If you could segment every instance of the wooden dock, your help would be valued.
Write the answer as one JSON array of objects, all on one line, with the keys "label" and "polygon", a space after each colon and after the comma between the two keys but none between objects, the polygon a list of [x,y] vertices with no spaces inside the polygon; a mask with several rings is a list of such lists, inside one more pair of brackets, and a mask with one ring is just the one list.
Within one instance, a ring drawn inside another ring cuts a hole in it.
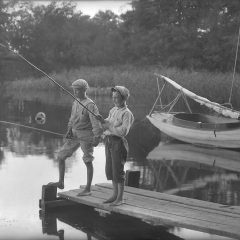
[{"label": "wooden dock", "polygon": [[79,191],[79,189],[58,193],[61,198],[74,202],[90,206],[108,213],[117,213],[137,218],[143,221],[157,226],[161,225],[166,226],[175,226],[208,233],[238,239],[240,239],[240,207],[224,205],[172,195],[145,190],[126,186],[124,196],[125,201],[122,205],[113,207],[108,204],[101,203],[112,194],[111,184],[97,184],[92,187],[92,193],[90,196],[78,197],[76,196]]}]

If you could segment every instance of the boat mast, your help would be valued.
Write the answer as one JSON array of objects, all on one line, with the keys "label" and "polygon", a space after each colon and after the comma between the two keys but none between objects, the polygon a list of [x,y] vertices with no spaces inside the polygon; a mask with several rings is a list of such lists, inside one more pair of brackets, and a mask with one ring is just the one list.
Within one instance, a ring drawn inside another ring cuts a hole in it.
[{"label": "boat mast", "polygon": [[239,46],[240,34],[240,25],[239,27],[238,36],[237,45],[235,57],[234,69],[233,71],[232,82],[231,87],[230,94],[229,98],[228,103],[231,103],[232,94],[234,81],[235,81],[235,76],[236,68],[238,53]]}]

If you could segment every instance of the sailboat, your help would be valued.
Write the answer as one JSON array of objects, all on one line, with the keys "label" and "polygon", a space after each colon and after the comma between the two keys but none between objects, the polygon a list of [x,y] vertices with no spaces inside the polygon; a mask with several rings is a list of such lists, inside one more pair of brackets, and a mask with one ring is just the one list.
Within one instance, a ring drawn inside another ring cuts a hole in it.
[{"label": "sailboat", "polygon": [[[211,101],[194,93],[183,87],[168,77],[155,73],[159,87],[159,79],[163,79],[164,83],[162,88],[159,92],[158,96],[150,112],[147,116],[151,123],[162,132],[171,137],[178,140],[189,143],[203,146],[225,148],[231,148],[233,149],[240,148],[240,112]],[[154,111],[155,107],[161,96],[164,88],[167,83],[177,89],[178,93],[176,98],[168,105],[169,109],[167,112],[161,111]],[[192,113],[190,106],[188,102],[187,98],[193,99],[194,101],[211,109],[218,113],[217,116],[199,113]],[[173,107],[178,101],[182,97],[186,104],[190,112],[172,112]]]},{"label": "sailboat", "polygon": [[[240,148],[240,112],[224,106],[215,102],[210,101],[206,98],[199,96],[180,85],[171,79],[158,73],[154,73],[157,77],[157,81],[159,92],[158,96],[148,116],[147,117],[153,125],[157,127],[162,132],[174,138],[188,143],[205,146],[236,149]],[[167,83],[174,87],[178,92],[177,96],[172,102],[167,105],[169,108],[167,112],[163,112],[164,107],[159,111],[154,111],[158,101],[161,103],[161,96],[164,88]],[[188,97],[201,105],[203,105],[219,114],[217,116],[199,113],[193,113],[188,102]],[[172,112],[172,109],[181,97],[182,97],[190,113],[183,112],[179,113]],[[237,59],[240,40],[240,25],[239,27],[237,45],[234,64],[233,77],[229,101],[230,103],[236,69]],[[159,88],[159,78],[163,80],[164,82],[162,89]]]}]

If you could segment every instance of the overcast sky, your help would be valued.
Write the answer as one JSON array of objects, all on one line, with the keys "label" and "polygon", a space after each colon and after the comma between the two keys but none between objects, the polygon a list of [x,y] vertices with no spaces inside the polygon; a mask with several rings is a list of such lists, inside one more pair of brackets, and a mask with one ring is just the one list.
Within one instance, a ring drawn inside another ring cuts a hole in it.
[{"label": "overcast sky", "polygon": [[99,10],[103,10],[104,11],[109,9],[113,11],[115,13],[119,15],[131,9],[131,1],[119,1],[113,0],[111,1],[76,1],[77,5],[77,9],[79,9],[85,14],[87,14],[91,16],[95,15]]},{"label": "overcast sky", "polygon": [[[131,0],[110,0],[106,1],[98,0],[91,0],[85,1],[80,0],[76,1],[72,1],[76,6],[77,7],[76,9],[81,11],[83,14],[93,16],[100,10],[104,11],[106,10],[110,10],[119,15],[127,11],[127,10],[131,10]],[[44,4],[45,5],[49,4],[52,1],[42,0],[28,0],[33,3],[34,3],[34,5]]]}]

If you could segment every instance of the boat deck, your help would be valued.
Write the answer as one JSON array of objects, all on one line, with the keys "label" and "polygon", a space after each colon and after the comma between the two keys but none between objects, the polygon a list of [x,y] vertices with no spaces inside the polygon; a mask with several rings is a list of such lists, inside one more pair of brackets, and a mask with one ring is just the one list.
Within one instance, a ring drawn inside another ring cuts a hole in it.
[{"label": "boat deck", "polygon": [[92,193],[90,196],[78,197],[76,196],[80,190],[79,189],[58,193],[59,196],[70,201],[90,206],[104,211],[110,213],[117,213],[137,218],[143,221],[154,225],[175,226],[222,236],[240,239],[240,207],[224,205],[172,195],[125,186],[124,200],[125,198],[124,204],[113,207],[108,204],[101,203],[108,198],[112,193],[111,184],[97,184],[92,187]]}]

